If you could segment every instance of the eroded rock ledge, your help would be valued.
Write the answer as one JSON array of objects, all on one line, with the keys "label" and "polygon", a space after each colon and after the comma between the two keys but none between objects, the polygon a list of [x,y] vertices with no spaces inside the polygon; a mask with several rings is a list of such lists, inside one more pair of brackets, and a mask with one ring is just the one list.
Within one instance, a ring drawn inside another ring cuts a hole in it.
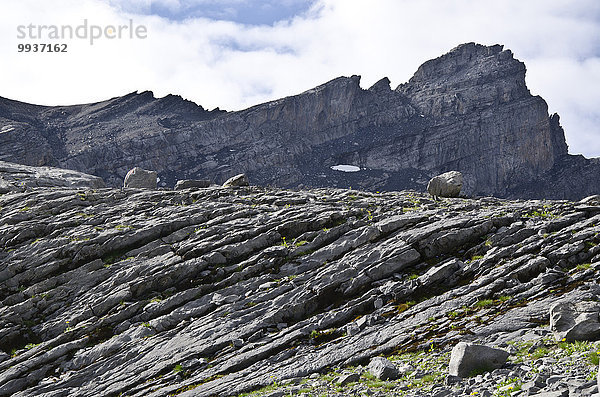
[{"label": "eroded rock ledge", "polygon": [[416,192],[378,193],[328,189],[295,191],[249,187],[227,189],[218,187],[199,190],[161,191],[102,189],[44,188],[0,195],[0,350],[0,395],[98,395],[163,396],[170,395],[219,396],[233,395],[288,378],[303,377],[336,366],[365,363],[374,356],[477,339],[493,342],[505,334],[549,323],[548,308],[555,302],[597,300],[600,292],[597,285],[600,254],[600,206],[562,201],[510,201],[493,198],[432,200]]}]

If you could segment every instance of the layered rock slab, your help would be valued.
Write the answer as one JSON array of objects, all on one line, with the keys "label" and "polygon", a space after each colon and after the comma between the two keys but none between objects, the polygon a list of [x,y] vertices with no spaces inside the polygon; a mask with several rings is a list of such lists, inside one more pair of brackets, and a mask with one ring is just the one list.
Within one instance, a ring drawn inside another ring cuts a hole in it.
[{"label": "layered rock slab", "polygon": [[156,191],[105,189],[40,188],[0,195],[0,349],[4,351],[0,365],[0,394],[23,396],[53,394],[85,396],[106,395],[233,395],[278,381],[322,372],[334,365],[366,364],[374,357],[391,352],[448,345],[476,338],[494,341],[497,336],[548,322],[548,309],[554,302],[592,301],[599,293],[597,284],[600,207],[562,201],[509,201],[492,198],[431,200],[425,193],[407,192],[378,194],[334,189],[291,191],[253,187],[224,188],[211,187],[202,190]]}]

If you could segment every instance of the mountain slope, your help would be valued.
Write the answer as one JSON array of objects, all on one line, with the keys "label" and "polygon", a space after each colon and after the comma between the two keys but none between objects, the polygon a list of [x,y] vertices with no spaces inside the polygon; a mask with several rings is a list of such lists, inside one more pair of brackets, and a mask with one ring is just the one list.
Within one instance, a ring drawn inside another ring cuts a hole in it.
[{"label": "mountain slope", "polygon": [[[208,178],[218,183],[237,173],[246,172],[254,184],[287,187],[352,187],[371,190],[423,189],[431,176],[444,171],[461,170],[465,176],[466,194],[515,197],[580,198],[590,192],[600,193],[599,179],[586,180],[586,185],[572,187],[570,181],[578,177],[576,163],[592,176],[600,170],[598,162],[569,157],[558,115],[549,116],[544,99],[530,94],[525,84],[525,66],[500,46],[486,46],[470,43],[458,46],[447,54],[423,64],[409,81],[392,90],[386,77],[366,90],[359,86],[360,76],[341,77],[300,94],[234,112],[210,111],[174,95],[156,100],[150,92],[131,94],[96,104],[56,107],[34,106],[4,99],[0,100],[0,160],[32,165],[48,165],[77,170],[103,177],[109,185],[118,186],[127,171],[135,166],[157,170],[164,186],[173,186],[177,179]],[[359,166],[362,171],[349,173],[332,170],[331,166],[340,164]],[[565,170],[560,164],[571,164]],[[539,186],[553,186],[545,190]]]}]

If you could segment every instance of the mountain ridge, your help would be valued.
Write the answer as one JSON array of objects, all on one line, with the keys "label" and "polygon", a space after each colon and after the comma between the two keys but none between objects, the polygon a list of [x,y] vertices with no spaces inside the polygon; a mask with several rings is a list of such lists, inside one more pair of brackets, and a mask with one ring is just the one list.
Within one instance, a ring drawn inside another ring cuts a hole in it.
[{"label": "mountain ridge", "polygon": [[[549,115],[547,104],[541,97],[531,95],[525,83],[526,66],[500,45],[486,46],[467,42],[421,65],[410,80],[392,89],[388,78],[383,78],[367,89],[360,88],[360,76],[340,77],[298,94],[260,104],[238,111],[206,110],[201,106],[174,95],[156,99],[151,92],[132,93],[93,104],[47,107],[0,99],[0,138],[0,160],[29,165],[46,165],[75,170],[103,177],[110,186],[118,186],[129,169],[139,166],[157,171],[164,187],[172,187],[178,179],[209,179],[219,183],[240,172],[246,172],[254,184],[287,187],[353,187],[371,191],[382,190],[423,189],[431,176],[450,170],[458,170],[465,174],[465,194],[539,198],[576,199],[600,192],[600,182],[586,178],[600,170],[599,162],[570,155],[558,115]],[[330,168],[341,163],[360,167],[360,173],[336,172]]]}]

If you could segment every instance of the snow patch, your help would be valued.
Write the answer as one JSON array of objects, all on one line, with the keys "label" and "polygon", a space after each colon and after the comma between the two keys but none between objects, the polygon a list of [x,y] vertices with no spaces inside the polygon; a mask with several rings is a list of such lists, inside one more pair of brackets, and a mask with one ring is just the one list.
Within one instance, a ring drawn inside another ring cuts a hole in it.
[{"label": "snow patch", "polygon": [[356,172],[360,171],[360,167],[355,166],[351,165],[334,165],[336,166],[331,166],[330,168],[337,171],[348,172]]},{"label": "snow patch", "polygon": [[0,134],[9,132],[14,130],[15,128],[11,125],[7,125],[3,127],[0,130]]}]

